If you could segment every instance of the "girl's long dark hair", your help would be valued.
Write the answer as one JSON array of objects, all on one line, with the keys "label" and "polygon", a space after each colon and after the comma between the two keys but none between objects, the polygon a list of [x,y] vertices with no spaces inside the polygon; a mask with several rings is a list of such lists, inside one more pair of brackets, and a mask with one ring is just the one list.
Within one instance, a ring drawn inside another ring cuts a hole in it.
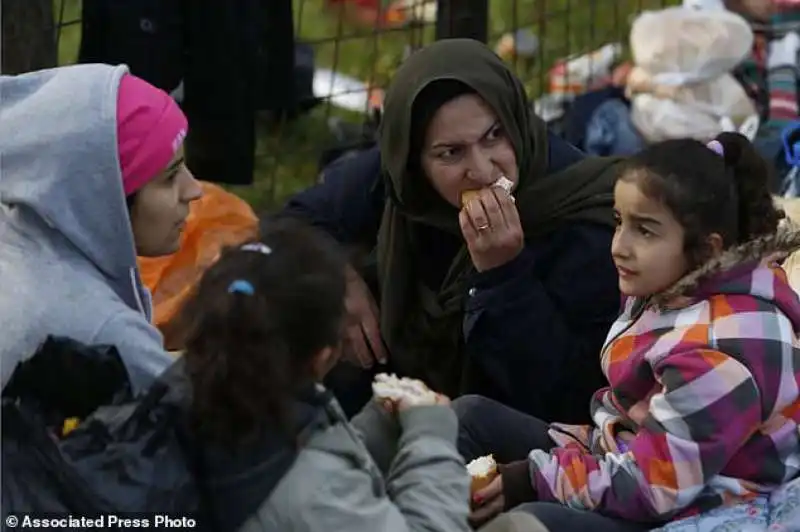
[{"label": "girl's long dark hair", "polygon": [[195,419],[201,428],[215,439],[231,442],[247,438],[270,426],[292,431],[289,408],[299,389],[313,380],[311,369],[315,356],[326,347],[337,347],[340,342],[344,312],[345,280],[345,262],[343,254],[331,240],[305,224],[292,219],[275,219],[264,225],[260,240],[248,249],[239,247],[227,250],[202,278],[194,294],[183,308],[179,325],[186,335],[186,368],[193,387]]}]

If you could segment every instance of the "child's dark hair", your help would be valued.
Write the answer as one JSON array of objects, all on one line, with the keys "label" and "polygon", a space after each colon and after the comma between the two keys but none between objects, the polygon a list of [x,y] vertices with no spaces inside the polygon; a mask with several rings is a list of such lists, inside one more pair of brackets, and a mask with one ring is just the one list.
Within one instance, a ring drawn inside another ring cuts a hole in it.
[{"label": "child's dark hair", "polygon": [[722,147],[723,155],[719,154],[702,142],[691,139],[674,139],[655,144],[634,155],[628,160],[620,178],[627,181],[636,181],[645,195],[664,204],[673,214],[685,231],[685,253],[695,267],[708,259],[710,252],[705,239],[714,232],[720,235],[726,248],[774,233],[783,214],[774,204],[769,188],[770,170],[766,162],[755,150],[747,138],[737,133],[724,132],[715,139]]},{"label": "child's dark hair", "polygon": [[315,356],[326,347],[338,348],[343,331],[346,262],[342,252],[333,241],[300,221],[284,218],[264,224],[259,242],[226,250],[219,259],[203,276],[193,295],[182,311],[181,326],[186,334],[185,360],[187,373],[193,387],[194,417],[199,427],[213,439],[226,443],[250,439],[267,430],[278,429],[291,437],[295,436],[289,413],[292,402],[302,388],[313,385],[312,363]]}]

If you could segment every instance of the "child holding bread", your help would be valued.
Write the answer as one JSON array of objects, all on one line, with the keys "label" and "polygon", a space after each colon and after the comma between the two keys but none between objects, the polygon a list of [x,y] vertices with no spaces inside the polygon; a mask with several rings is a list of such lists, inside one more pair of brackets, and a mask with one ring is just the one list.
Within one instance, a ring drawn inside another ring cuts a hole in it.
[{"label": "child holding bread", "polygon": [[202,460],[211,510],[221,530],[256,531],[468,532],[470,478],[456,449],[457,420],[447,398],[428,389],[421,383],[382,375],[374,382],[376,397],[350,423],[332,395],[319,383],[338,359],[345,316],[345,259],[329,240],[296,220],[277,220],[267,227],[260,240],[226,251],[204,276],[182,315],[189,333],[185,355],[186,370],[194,392],[193,418],[202,442]]}]

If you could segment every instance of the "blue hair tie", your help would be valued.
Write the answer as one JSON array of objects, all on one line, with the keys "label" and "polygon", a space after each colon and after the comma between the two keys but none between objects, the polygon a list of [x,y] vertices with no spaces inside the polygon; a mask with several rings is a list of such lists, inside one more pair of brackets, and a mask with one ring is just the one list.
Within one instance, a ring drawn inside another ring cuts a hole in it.
[{"label": "blue hair tie", "polygon": [[241,279],[233,281],[228,288],[228,293],[242,293],[246,295],[253,295],[255,291],[253,285],[248,281]]}]

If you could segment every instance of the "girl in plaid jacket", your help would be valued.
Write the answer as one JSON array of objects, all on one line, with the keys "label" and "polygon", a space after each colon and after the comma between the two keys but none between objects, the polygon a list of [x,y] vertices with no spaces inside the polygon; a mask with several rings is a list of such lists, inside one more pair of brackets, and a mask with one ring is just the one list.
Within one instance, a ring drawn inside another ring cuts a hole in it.
[{"label": "girl in plaid jacket", "polygon": [[482,398],[466,397],[455,402],[461,423],[460,450],[467,460],[491,452],[502,465],[500,477],[473,500],[475,521],[532,500],[524,508],[553,530],[645,530],[662,523],[766,494],[800,475],[800,302],[777,263],[800,245],[800,232],[782,219],[768,191],[766,165],[743,136],[726,132],[707,145],[688,139],[671,140],[652,146],[631,158],[615,187],[615,208],[618,225],[611,249],[625,297],[623,312],[609,333],[599,360],[610,385],[598,391],[591,402],[594,426],[547,424]]}]

